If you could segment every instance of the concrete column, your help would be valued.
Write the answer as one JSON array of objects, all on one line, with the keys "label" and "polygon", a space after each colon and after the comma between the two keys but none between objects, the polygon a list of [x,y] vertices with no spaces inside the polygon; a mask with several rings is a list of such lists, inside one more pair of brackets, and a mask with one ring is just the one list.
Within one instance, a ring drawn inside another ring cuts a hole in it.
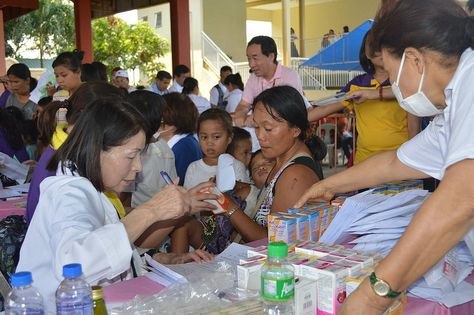
[{"label": "concrete column", "polygon": [[305,0],[299,0],[299,47],[299,53],[300,57],[305,57],[305,6]]},{"label": "concrete column", "polygon": [[74,3],[75,34],[75,40],[76,48],[83,51],[84,53],[83,63],[91,63],[93,60],[92,32],[91,1],[92,0],[75,0]]},{"label": "concrete column", "polygon": [[282,27],[283,27],[282,31],[283,45],[282,49],[283,53],[283,64],[287,66],[291,66],[291,40],[290,29],[291,27],[290,22],[291,16],[290,0],[282,0]]},{"label": "concrete column", "polygon": [[171,36],[172,62],[174,67],[179,64],[184,64],[191,68],[190,39],[190,27],[189,4],[189,0],[171,0],[170,3]]}]

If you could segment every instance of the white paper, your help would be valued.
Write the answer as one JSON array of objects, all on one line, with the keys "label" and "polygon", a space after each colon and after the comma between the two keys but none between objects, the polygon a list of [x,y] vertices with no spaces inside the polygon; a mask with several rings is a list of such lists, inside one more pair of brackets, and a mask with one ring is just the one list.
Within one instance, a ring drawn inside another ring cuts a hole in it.
[{"label": "white paper", "polygon": [[0,189],[0,199],[10,198],[15,197],[19,197],[23,195],[19,192],[15,190],[5,189]]},{"label": "white paper", "polygon": [[332,96],[321,98],[317,100],[313,101],[314,105],[317,106],[325,106],[343,101],[346,95],[346,93],[344,92],[338,92],[337,94]]},{"label": "white paper", "polygon": [[230,154],[221,154],[218,159],[216,174],[216,185],[218,189],[222,192],[226,192],[231,190],[234,188],[236,181],[236,177],[233,165],[234,159]]},{"label": "white paper", "polygon": [[185,277],[178,273],[177,273],[164,265],[156,261],[150,256],[146,253],[145,256],[146,261],[151,268],[151,271],[158,275],[158,277],[156,278],[164,279],[168,282],[172,284],[175,283],[181,283],[179,284],[187,283],[187,281]]},{"label": "white paper", "polygon": [[19,192],[20,193],[28,193],[30,185],[30,183],[24,183],[26,184],[21,184],[13,186],[10,186],[6,188],[12,190]]},{"label": "white paper", "polygon": [[237,265],[239,264],[241,259],[248,259],[248,257],[247,253],[250,248],[251,250],[251,247],[239,244],[234,242],[234,243],[230,244],[224,251],[215,257],[215,261],[224,261],[232,265]]},{"label": "white paper", "polygon": [[6,154],[1,152],[0,153],[0,172],[6,176],[16,181],[21,184],[25,182],[29,169],[27,165],[20,163]]}]

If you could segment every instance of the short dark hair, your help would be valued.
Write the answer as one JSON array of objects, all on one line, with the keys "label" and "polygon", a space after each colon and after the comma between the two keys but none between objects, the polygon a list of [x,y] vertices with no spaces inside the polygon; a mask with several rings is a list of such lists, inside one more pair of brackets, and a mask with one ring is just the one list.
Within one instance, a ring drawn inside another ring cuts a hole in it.
[{"label": "short dark hair", "polygon": [[220,73],[226,72],[230,72],[232,73],[233,71],[231,67],[227,65],[223,66],[222,66],[220,70]]},{"label": "short dark hair", "polygon": [[196,132],[196,127],[197,119],[199,114],[197,109],[195,105],[190,98],[186,95],[179,93],[169,93],[162,96],[167,104],[163,113],[163,120],[164,124],[176,126],[175,134],[187,134]]},{"label": "short dark hair", "polygon": [[231,142],[228,146],[226,152],[230,154],[233,154],[238,143],[243,140],[251,140],[251,136],[249,132],[246,130],[242,128],[236,127],[234,125],[233,130],[233,137]]},{"label": "short dark hair", "polygon": [[261,149],[258,149],[258,150],[252,153],[251,158],[249,163],[248,172],[249,170],[249,175],[252,179],[253,176],[252,171],[252,163],[256,157],[257,155],[262,154],[262,153]]},{"label": "short dark hair", "polygon": [[27,65],[22,63],[18,63],[10,66],[7,72],[7,75],[13,75],[18,78],[24,80],[30,79],[31,77],[31,73]]},{"label": "short dark hair", "polygon": [[370,31],[365,34],[365,35],[362,42],[359,53],[359,61],[361,66],[365,72],[372,75],[375,74],[375,67],[374,65],[368,57],[367,54],[367,50],[371,51],[372,50],[368,47],[369,43],[368,39],[370,38]]},{"label": "short dark hair", "polygon": [[294,87],[282,85],[284,86],[278,86],[265,90],[256,97],[253,103],[253,109],[259,102],[263,105],[268,113],[272,116],[272,118],[278,121],[286,121],[290,127],[298,127],[301,131],[298,137],[302,140],[305,140],[306,131],[309,126],[305,104],[303,97]]},{"label": "short dark hair", "polygon": [[98,73],[93,65],[89,63],[84,63],[86,64],[82,64],[81,71],[81,81],[84,82],[96,81],[100,81],[100,78]]},{"label": "short dark hair", "polygon": [[408,47],[412,47],[418,49],[428,49],[440,53],[446,57],[460,57],[465,50],[470,47],[474,47],[474,18],[468,16],[465,10],[454,0],[407,0],[405,1],[397,1],[392,9],[383,14],[374,23],[372,29],[374,42],[378,43],[381,47],[386,49],[395,56],[402,57],[404,50]]},{"label": "short dark hair", "polygon": [[[15,152],[24,148],[24,144],[23,140],[21,136],[21,132],[20,125],[23,120],[23,116],[20,111],[21,116],[19,120],[13,112],[12,114],[8,109],[0,108],[0,135],[4,136],[6,141]],[[12,106],[7,108],[17,108]]]},{"label": "short dark hair", "polygon": [[208,120],[216,120],[221,122],[223,126],[223,127],[230,136],[234,135],[233,134],[232,119],[229,113],[222,109],[218,108],[211,108],[201,113],[198,119],[197,126],[197,132],[199,135],[200,127],[201,123]]},{"label": "short dark hair", "polygon": [[191,77],[187,77],[183,82],[183,86],[182,93],[186,95],[187,95],[191,94],[196,87],[198,87],[198,82],[195,78]]},{"label": "short dark hair", "polygon": [[48,166],[48,170],[56,170],[59,162],[62,164],[61,170],[64,171],[66,166],[74,173],[86,178],[90,181],[97,191],[104,191],[104,185],[101,170],[100,156],[102,151],[107,151],[114,147],[122,145],[126,141],[141,131],[145,131],[143,127],[146,123],[145,119],[132,105],[120,98],[108,98],[106,99],[99,99],[88,105],[64,143],[58,150],[51,160]]},{"label": "short dark hair", "polygon": [[97,61],[93,61],[92,64],[95,68],[98,75],[99,80],[102,81],[107,81],[107,67],[104,63]]},{"label": "short dark hair", "polygon": [[183,74],[190,73],[190,68],[188,66],[181,64],[177,65],[176,65],[173,70],[173,75],[174,77],[178,77],[182,75]]},{"label": "short dark hair", "polygon": [[127,100],[144,116],[148,123],[147,126],[148,127],[146,132],[147,140],[151,140],[155,132],[159,129],[161,124],[162,114],[166,105],[163,97],[153,92],[144,90],[138,90],[130,93]]},{"label": "short dark hair", "polygon": [[73,72],[77,72],[81,70],[81,65],[84,54],[84,52],[80,51],[76,49],[77,50],[75,50],[71,52],[66,52],[60,53],[57,57],[53,62],[52,67],[54,68],[58,66],[63,66],[72,71]]},{"label": "short dark hair", "polygon": [[346,25],[347,26],[343,26],[343,31],[346,33],[350,32],[349,31],[349,27]]},{"label": "short dark hair", "polygon": [[161,81],[163,81],[165,79],[171,80],[172,77],[170,73],[166,71],[162,70],[158,71],[158,72],[156,76],[156,80],[157,79]]},{"label": "short dark hair", "polygon": [[224,85],[227,85],[232,84],[236,86],[241,90],[243,91],[244,89],[244,85],[242,81],[242,79],[239,73],[235,73],[237,74],[230,74],[229,77],[228,75],[224,81]]},{"label": "short dark hair", "polygon": [[47,105],[53,101],[53,97],[51,96],[46,96],[40,99],[39,100],[37,104],[38,106],[42,107]]},{"label": "short dark hair", "polygon": [[268,57],[272,52],[274,54],[274,58],[273,62],[277,65],[277,47],[275,42],[272,37],[266,36],[257,36],[252,38],[249,42],[247,46],[247,48],[253,44],[260,45],[263,56],[264,55]]}]

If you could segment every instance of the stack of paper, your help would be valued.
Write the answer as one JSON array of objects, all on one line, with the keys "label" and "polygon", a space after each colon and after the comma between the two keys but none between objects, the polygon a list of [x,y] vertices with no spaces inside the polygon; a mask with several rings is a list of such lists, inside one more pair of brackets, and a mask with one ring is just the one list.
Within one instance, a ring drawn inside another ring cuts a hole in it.
[{"label": "stack of paper", "polygon": [[[428,192],[423,190],[411,190],[392,195],[372,194],[372,191],[367,191],[347,199],[320,240],[321,242],[336,243],[350,243],[355,244],[354,249],[366,251],[372,251],[387,255],[395,245],[405,231],[413,216],[428,196]],[[474,286],[464,281],[474,268],[474,259],[465,242],[461,242],[444,257],[419,281],[407,291],[417,296],[442,303],[449,307],[455,305],[461,304],[474,299]]]}]

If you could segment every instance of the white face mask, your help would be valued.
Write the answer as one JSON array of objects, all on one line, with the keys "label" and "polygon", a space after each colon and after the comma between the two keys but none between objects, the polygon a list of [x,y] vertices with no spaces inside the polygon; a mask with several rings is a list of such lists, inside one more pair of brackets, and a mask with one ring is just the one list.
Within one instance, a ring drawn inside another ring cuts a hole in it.
[{"label": "white face mask", "polygon": [[153,134],[153,137],[156,139],[158,139],[161,135],[162,134],[167,132],[171,130],[172,128],[171,126],[170,128],[159,131],[161,130],[159,130]]},{"label": "white face mask", "polygon": [[392,90],[397,100],[402,108],[408,112],[416,116],[421,117],[427,117],[436,115],[442,113],[443,110],[439,109],[433,105],[423,92],[422,89],[424,78],[425,70],[424,68],[419,85],[418,92],[404,99],[399,86],[399,82],[405,59],[405,53],[403,53],[398,73],[396,82],[392,83]]}]

